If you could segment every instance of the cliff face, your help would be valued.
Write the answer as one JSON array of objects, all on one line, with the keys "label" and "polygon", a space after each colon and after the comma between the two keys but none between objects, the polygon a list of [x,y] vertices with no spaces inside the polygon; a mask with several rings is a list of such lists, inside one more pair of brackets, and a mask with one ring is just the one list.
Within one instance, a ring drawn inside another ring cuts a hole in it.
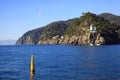
[{"label": "cliff face", "polygon": [[[109,22],[111,21],[107,19],[102,16],[103,15],[99,16],[88,12],[89,13],[83,13],[83,16],[79,17],[81,18],[76,18],[65,21],[62,21],[54,22],[44,27],[29,31],[22,36],[22,37],[17,40],[16,44],[56,44],[73,45],[88,45],[92,44],[96,45],[109,44],[119,44],[120,42],[120,26],[114,22]],[[96,30],[94,31],[90,31],[90,25],[91,25],[95,26]]]},{"label": "cliff face", "polygon": [[92,45],[90,44],[96,45],[100,45],[105,44],[105,40],[103,36],[101,36],[101,34],[96,32],[92,33],[89,32],[89,31],[85,31],[87,32],[83,35],[79,36],[74,36],[76,35],[71,36],[71,37],[67,35],[61,36],[57,35],[55,36],[51,39],[43,40],[39,40],[38,44],[56,44],[71,45]]},{"label": "cliff face", "polygon": [[18,39],[16,43],[17,44],[21,44],[19,45],[24,44],[39,44],[37,43],[41,40],[45,41],[49,39],[52,39],[53,36],[58,35],[63,35],[65,32],[67,28],[68,28],[72,21],[72,19],[71,19],[67,21],[62,21],[54,22],[45,26],[41,28],[39,28],[29,31],[24,34],[23,35],[23,36]]},{"label": "cliff face", "polygon": [[39,38],[42,33],[44,29],[45,28],[37,28],[39,29],[35,29],[27,32],[21,37],[17,40],[16,44],[37,44],[37,43],[39,40]]}]

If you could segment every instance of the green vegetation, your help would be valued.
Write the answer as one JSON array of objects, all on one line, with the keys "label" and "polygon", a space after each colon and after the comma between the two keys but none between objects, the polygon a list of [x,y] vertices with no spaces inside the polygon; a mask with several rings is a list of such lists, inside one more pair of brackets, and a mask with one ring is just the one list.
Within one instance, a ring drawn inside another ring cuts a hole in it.
[{"label": "green vegetation", "polygon": [[120,25],[120,16],[118,16],[108,13],[104,13],[97,16],[103,17],[106,21],[107,20],[111,23],[116,23],[114,24]]},{"label": "green vegetation", "polygon": [[61,22],[54,22],[48,25],[47,26],[44,30],[42,34],[41,35],[40,39],[44,40],[51,39],[55,36],[58,35],[62,36],[66,30],[68,26],[68,24],[67,24],[63,21],[59,21]]},{"label": "green vegetation", "polygon": [[[68,35],[70,37],[74,36],[78,36],[78,37],[87,34],[85,33],[89,33],[89,29],[90,25],[92,25],[96,27],[98,33],[103,37],[104,37],[106,45],[107,44],[116,44],[120,43],[120,17],[118,16],[117,16],[110,14],[106,13],[108,14],[102,14],[98,15],[88,12],[87,13],[83,13],[83,14],[80,18],[76,18],[65,21],[62,21],[54,22],[42,28],[40,28],[33,30],[29,31],[22,36],[17,42],[17,44],[25,44],[27,41],[29,44],[29,41],[35,43],[36,43],[40,40],[46,40],[51,39],[55,36],[57,35],[62,36]],[[28,36],[30,36],[30,39],[28,39]]]},{"label": "green vegetation", "polygon": [[66,31],[65,35],[72,36],[74,35],[77,36],[83,35],[88,32],[86,31],[89,30],[89,26],[92,25],[96,27],[97,28],[97,32],[101,34],[105,39],[107,43],[114,43],[116,39],[116,41],[117,43],[119,39],[120,41],[119,33],[120,35],[120,26],[114,23],[110,23],[107,19],[106,21],[103,17],[100,17],[95,14],[88,12],[89,13],[84,13],[82,14],[84,15],[79,18],[74,19],[72,23],[68,29]]}]

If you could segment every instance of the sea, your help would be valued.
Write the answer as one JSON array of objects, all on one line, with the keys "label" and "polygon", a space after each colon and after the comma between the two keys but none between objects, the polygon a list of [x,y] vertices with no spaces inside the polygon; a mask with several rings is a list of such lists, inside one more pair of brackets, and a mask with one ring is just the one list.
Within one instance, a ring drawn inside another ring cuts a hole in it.
[{"label": "sea", "polygon": [[[1,45],[0,48],[0,80],[120,80],[120,45],[114,45],[94,46],[77,46],[55,45]],[[30,70],[30,59],[32,54],[34,55],[35,72],[31,77]]]}]

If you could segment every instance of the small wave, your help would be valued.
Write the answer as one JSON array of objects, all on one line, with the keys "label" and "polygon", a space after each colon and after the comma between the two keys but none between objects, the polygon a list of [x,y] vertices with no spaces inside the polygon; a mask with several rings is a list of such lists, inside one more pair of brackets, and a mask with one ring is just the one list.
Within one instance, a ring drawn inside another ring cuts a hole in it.
[{"label": "small wave", "polygon": [[17,72],[13,71],[2,70],[1,72],[0,70],[0,80],[15,80],[19,78],[17,77],[19,74]]}]

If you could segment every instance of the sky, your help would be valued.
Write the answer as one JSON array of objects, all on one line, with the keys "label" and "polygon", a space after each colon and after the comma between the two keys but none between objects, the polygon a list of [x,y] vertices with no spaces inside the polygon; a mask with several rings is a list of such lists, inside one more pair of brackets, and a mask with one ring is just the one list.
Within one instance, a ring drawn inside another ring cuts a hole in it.
[{"label": "sky", "polygon": [[62,20],[67,20],[75,17],[79,17],[81,16],[83,12],[91,12],[97,14],[106,13],[111,13],[116,15],[120,15],[120,0],[0,0],[0,40],[16,40],[20,37],[26,32],[30,30],[44,26],[52,22]]}]

